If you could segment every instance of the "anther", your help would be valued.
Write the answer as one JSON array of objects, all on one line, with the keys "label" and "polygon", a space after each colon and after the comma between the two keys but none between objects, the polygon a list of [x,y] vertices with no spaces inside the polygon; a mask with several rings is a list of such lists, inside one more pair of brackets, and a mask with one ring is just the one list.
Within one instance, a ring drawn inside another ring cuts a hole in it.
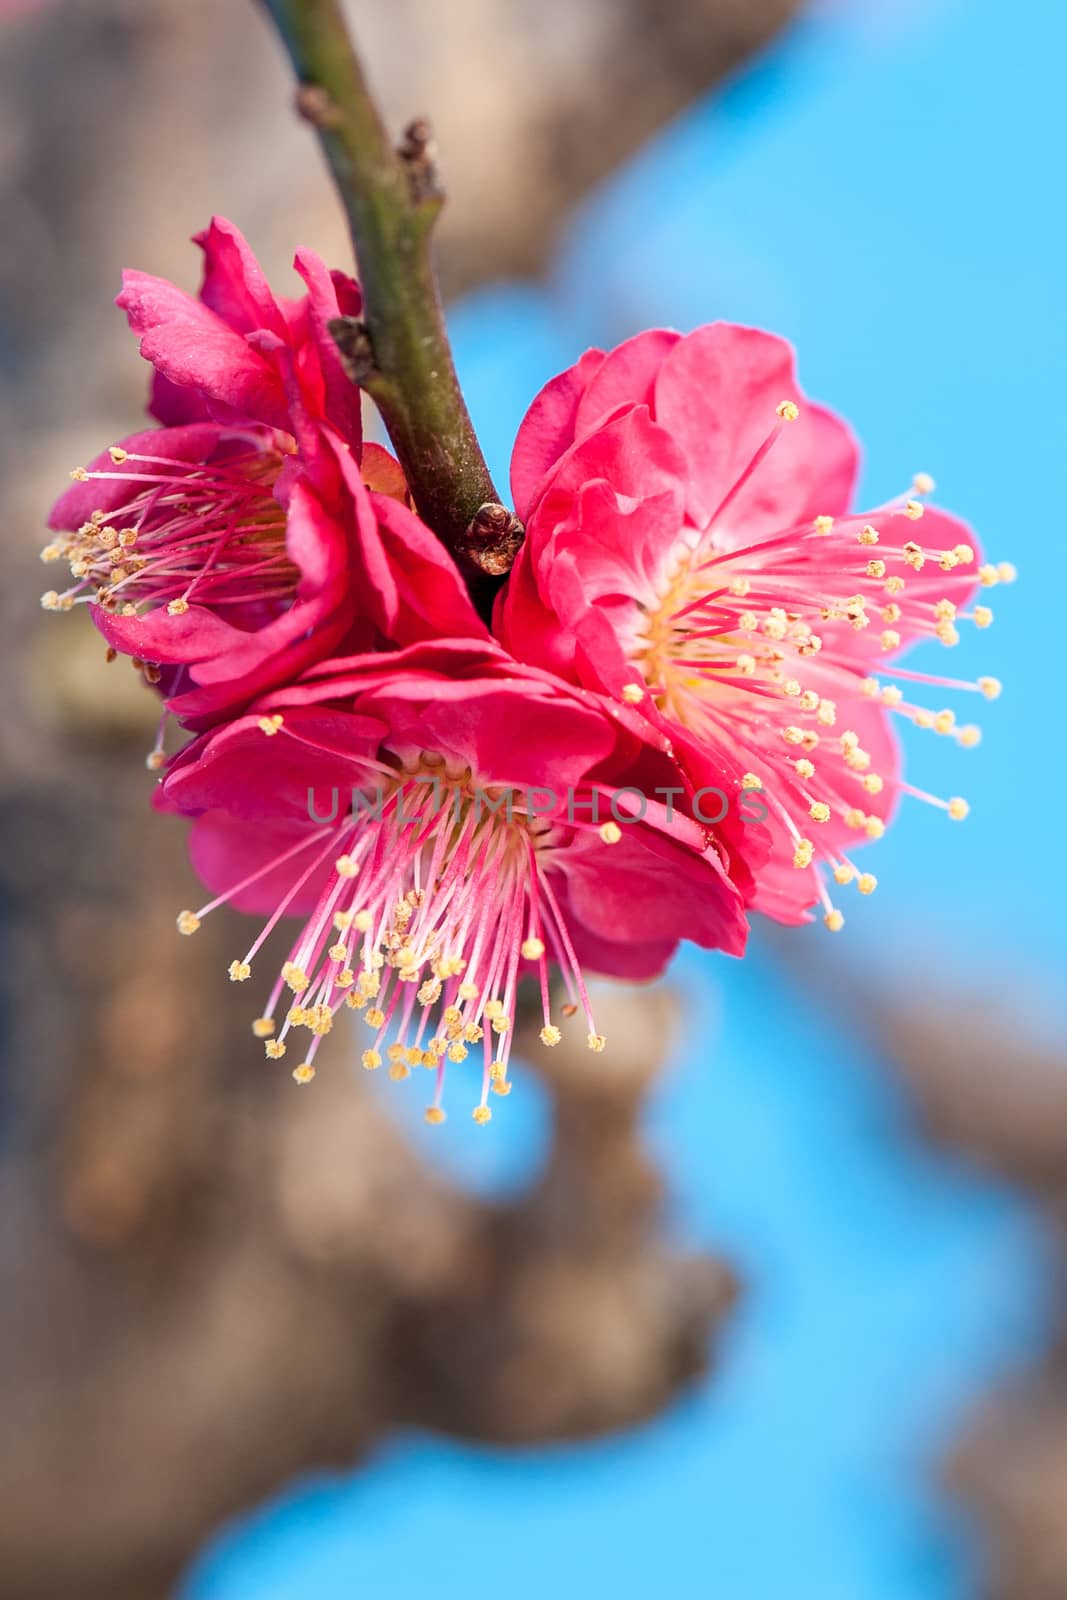
[{"label": "anther", "polygon": [[316,1070],[314,1065],[310,1062],[306,1062],[293,1069],[292,1076],[296,1083],[302,1085],[309,1083],[314,1079]]},{"label": "anther", "polygon": [[188,910],[182,910],[176,920],[176,925],[180,934],[188,936],[196,932],[200,926],[200,919],[192,912]]},{"label": "anther", "polygon": [[559,1044],[562,1036],[558,1027],[550,1023],[542,1027],[539,1037],[542,1043],[548,1047],[554,1047]]},{"label": "anther", "polygon": [[782,420],[788,422],[793,422],[797,420],[800,414],[798,406],[792,400],[782,400],[776,407],[776,414]]},{"label": "anther", "polygon": [[527,960],[538,961],[545,953],[545,946],[542,940],[535,936],[525,939],[520,947],[522,957]]}]

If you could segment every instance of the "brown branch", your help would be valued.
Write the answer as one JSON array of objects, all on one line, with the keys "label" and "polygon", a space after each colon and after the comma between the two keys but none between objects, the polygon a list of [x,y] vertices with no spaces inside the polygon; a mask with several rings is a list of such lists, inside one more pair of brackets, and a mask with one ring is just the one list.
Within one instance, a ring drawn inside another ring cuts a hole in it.
[{"label": "brown branch", "polygon": [[262,0],[284,43],[300,83],[296,106],[317,132],[348,220],[365,300],[362,325],[345,318],[338,330],[342,348],[350,357],[350,374],[376,401],[421,516],[468,571],[497,577],[506,573],[517,548],[513,530],[499,543],[469,538],[468,531],[481,506],[499,501],[459,387],[444,322],[431,255],[431,231],[444,199],[434,167],[430,128],[424,118],[411,123],[398,151],[392,147],[350,39],[338,0]]}]

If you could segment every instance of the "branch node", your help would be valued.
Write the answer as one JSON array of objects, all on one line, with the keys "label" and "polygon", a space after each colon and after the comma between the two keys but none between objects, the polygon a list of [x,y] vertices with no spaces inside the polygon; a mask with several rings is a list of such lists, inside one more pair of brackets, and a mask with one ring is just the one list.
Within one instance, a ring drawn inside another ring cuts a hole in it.
[{"label": "branch node", "polygon": [[318,130],[326,130],[338,127],[344,119],[341,110],[331,95],[322,86],[312,83],[301,83],[294,94],[294,105],[299,115]]},{"label": "branch node", "polygon": [[443,204],[445,196],[436,165],[437,148],[430,121],[424,116],[418,116],[409,123],[397,148],[397,155],[405,172],[413,205],[417,208],[431,206],[436,210]]},{"label": "branch node", "polygon": [[493,577],[502,577],[510,571],[525,536],[525,527],[520,519],[500,503],[491,501],[482,504],[468,525],[460,554],[468,564]]},{"label": "branch node", "polygon": [[343,316],[329,320],[328,329],[339,349],[345,369],[351,381],[359,387],[371,387],[383,376],[377,364],[369,331],[362,320],[353,316]]}]

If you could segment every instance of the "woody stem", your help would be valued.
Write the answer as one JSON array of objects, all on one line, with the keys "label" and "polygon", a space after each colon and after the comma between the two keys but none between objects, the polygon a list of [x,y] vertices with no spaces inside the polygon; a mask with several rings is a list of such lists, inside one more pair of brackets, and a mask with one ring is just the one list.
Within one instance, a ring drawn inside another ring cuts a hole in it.
[{"label": "woody stem", "polygon": [[507,557],[485,560],[486,533],[471,523],[487,503],[502,511],[457,380],[432,262],[431,234],[443,202],[430,159],[428,126],[413,122],[400,149],[394,149],[369,89],[338,0],[261,0],[283,41],[299,81],[297,108],[316,130],[347,218],[359,266],[364,308],[362,324],[337,327],[336,334],[354,377],[372,396],[381,413],[421,517],[471,574],[507,571]]}]

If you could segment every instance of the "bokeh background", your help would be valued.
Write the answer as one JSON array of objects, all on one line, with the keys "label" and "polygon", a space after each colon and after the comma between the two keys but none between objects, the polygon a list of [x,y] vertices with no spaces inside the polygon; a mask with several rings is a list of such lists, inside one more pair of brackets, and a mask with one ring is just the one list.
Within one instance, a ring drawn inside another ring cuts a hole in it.
[{"label": "bokeh background", "polygon": [[[346,243],[310,135],[292,119],[282,57],[251,2],[60,0],[0,12],[0,328],[5,667],[0,904],[9,1039],[3,1071],[3,1491],[13,1552],[0,1594],[194,1600],[325,1600],[378,1588],[399,1596],[719,1594],[734,1600],[1062,1599],[1067,1593],[1067,1384],[1060,1303],[1067,1186],[1061,613],[1037,599],[1056,581],[1067,428],[1061,89],[1067,10],[1046,0],[843,0],[837,5],[629,4],[355,3],[352,17],[391,119],[432,114],[451,200],[440,239],[459,371],[499,484],[518,422],[536,387],[590,344],[610,345],[643,326],[731,318],[781,331],[796,343],[804,388],[850,417],[866,447],[865,501],[891,497],[922,469],[1021,582],[993,592],[994,629],[964,636],[949,670],[1004,679],[1001,701],[954,707],[984,725],[978,750],[908,730],[912,780],[973,805],[962,827],[915,803],[877,849],[878,894],[854,906],[843,936],[761,929],[743,965],[685,954],[670,975],[671,1000],[616,998],[660,1072],[642,1121],[668,1192],[667,1245],[727,1259],[743,1284],[705,1379],[665,1383],[642,1425],[566,1446],[518,1429],[506,1448],[459,1407],[431,1433],[438,1412],[398,1405],[367,1426],[374,1372],[354,1398],[315,1379],[366,1336],[367,1309],[433,1212],[414,1206],[394,1239],[396,1208],[424,1182],[505,1212],[540,1172],[552,1143],[553,1098],[531,1073],[485,1132],[456,1123],[430,1137],[403,1085],[383,1099],[362,1084],[327,1103],[332,1135],[255,1072],[219,968],[172,946],[172,913],[189,898],[179,833],[146,818],[151,710],[83,628],[34,614],[43,515],[72,465],[134,425],[145,376],[111,299],[123,263],[196,282],[190,235],[216,209],[238,222],[280,285],[297,242],[346,265]],[[322,1224],[333,1194],[394,1151],[404,1182],[365,1184]],[[375,1270],[330,1299],[353,1235]],[[579,1342],[610,1351],[613,1328],[591,1324]],[[475,1343],[462,1381],[476,1388],[485,1350]],[[641,1320],[623,1300],[607,1317]]]}]

